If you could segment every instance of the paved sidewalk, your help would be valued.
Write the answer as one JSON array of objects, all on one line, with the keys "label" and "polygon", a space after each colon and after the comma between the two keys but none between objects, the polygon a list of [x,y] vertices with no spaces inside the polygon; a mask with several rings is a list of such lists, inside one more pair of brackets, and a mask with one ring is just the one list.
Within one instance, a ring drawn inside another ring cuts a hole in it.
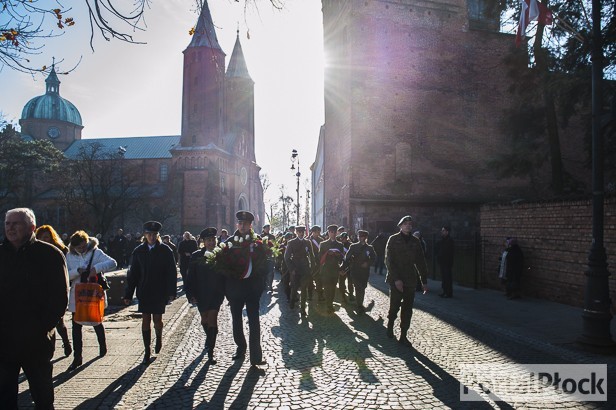
[{"label": "paved sidewalk", "polygon": [[[170,304],[164,317],[165,325],[163,350],[148,367],[140,365],[143,352],[140,328],[140,318],[135,305],[108,315],[105,323],[109,350],[107,356],[97,359],[98,348],[93,329],[84,327],[84,365],[79,371],[69,374],[64,371],[72,359],[62,357],[61,341],[57,345],[54,370],[57,409],[226,408],[335,409],[512,408],[609,408],[616,400],[616,389],[613,382],[608,386],[608,403],[515,403],[495,402],[488,398],[481,402],[460,402],[460,364],[468,363],[608,363],[608,381],[616,378],[616,356],[599,355],[582,350],[575,342],[581,331],[581,309],[534,299],[507,300],[499,291],[455,287],[453,299],[439,299],[440,282],[430,281],[428,295],[417,294],[410,336],[414,349],[409,349],[386,337],[384,325],[388,307],[387,288],[382,276],[372,275],[366,298],[371,307],[366,316],[358,316],[350,305],[336,303],[336,314],[328,315],[315,301],[310,304],[308,318],[302,319],[297,310],[291,311],[276,290],[263,296],[261,302],[262,343],[267,364],[259,369],[251,368],[248,362],[233,362],[230,357],[236,349],[231,336],[230,316],[225,303],[219,315],[219,336],[216,351],[218,365],[208,365],[203,354],[204,337],[197,310],[182,297]],[[20,408],[32,408],[26,380],[20,383]],[[612,320],[612,335],[616,335],[615,324]]]}]

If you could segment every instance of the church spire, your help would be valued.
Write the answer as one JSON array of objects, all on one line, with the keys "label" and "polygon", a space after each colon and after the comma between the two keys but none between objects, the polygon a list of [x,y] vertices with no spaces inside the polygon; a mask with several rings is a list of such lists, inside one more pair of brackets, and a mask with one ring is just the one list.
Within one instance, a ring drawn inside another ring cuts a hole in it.
[{"label": "church spire", "polygon": [[49,94],[55,94],[59,95],[59,87],[60,83],[59,79],[55,70],[55,62],[53,62],[51,70],[49,76],[45,79],[46,85],[46,93]]},{"label": "church spire", "polygon": [[222,49],[218,42],[215,29],[207,0],[203,4],[203,5],[192,39],[188,47],[208,47],[222,51]]},{"label": "church spire", "polygon": [[226,74],[227,77],[238,77],[247,79],[252,81],[249,73],[247,67],[244,57],[239,37],[239,28],[237,34],[235,45],[230,59]]}]

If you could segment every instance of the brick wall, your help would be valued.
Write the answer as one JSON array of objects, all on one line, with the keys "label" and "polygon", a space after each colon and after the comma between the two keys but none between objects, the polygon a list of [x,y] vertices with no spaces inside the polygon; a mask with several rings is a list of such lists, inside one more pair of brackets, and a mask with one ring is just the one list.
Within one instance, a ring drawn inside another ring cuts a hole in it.
[{"label": "brick wall", "polygon": [[[590,200],[575,201],[532,203],[525,203],[514,205],[486,205],[481,207],[480,214],[481,233],[483,245],[483,264],[482,278],[485,286],[497,288],[501,287],[497,278],[499,256],[503,249],[504,238],[508,236],[517,237],[524,254],[527,268],[523,280],[524,295],[547,299],[576,306],[583,306],[586,281],[585,271],[592,238],[592,205]],[[605,200],[604,223],[604,244],[608,258],[608,268],[613,270],[616,263],[616,198],[610,198]],[[613,274],[609,280],[610,293],[612,300],[616,300],[616,281]]]}]

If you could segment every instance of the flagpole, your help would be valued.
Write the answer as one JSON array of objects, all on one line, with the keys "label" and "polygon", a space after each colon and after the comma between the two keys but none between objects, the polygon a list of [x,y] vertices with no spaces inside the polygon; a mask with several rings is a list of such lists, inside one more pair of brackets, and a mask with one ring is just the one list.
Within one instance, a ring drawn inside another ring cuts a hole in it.
[{"label": "flagpole", "polygon": [[592,0],[592,41],[591,48],[592,70],[592,213],[592,242],[588,260],[588,267],[585,272],[586,278],[585,301],[583,315],[583,332],[579,342],[590,345],[601,347],[612,347],[616,346],[611,336],[610,329],[611,314],[610,309],[611,302],[609,294],[609,272],[607,268],[607,258],[604,246],[604,166],[603,143],[601,136],[603,61],[601,26],[601,0]]}]

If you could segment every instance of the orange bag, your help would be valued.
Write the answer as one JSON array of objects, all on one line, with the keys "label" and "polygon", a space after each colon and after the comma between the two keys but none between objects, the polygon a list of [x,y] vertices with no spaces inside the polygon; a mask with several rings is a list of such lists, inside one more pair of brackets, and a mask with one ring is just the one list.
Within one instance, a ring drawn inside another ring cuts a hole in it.
[{"label": "orange bag", "polygon": [[97,283],[79,283],[75,285],[75,299],[76,307],[74,321],[84,326],[95,326],[102,323],[104,316],[105,301],[103,288]]}]

